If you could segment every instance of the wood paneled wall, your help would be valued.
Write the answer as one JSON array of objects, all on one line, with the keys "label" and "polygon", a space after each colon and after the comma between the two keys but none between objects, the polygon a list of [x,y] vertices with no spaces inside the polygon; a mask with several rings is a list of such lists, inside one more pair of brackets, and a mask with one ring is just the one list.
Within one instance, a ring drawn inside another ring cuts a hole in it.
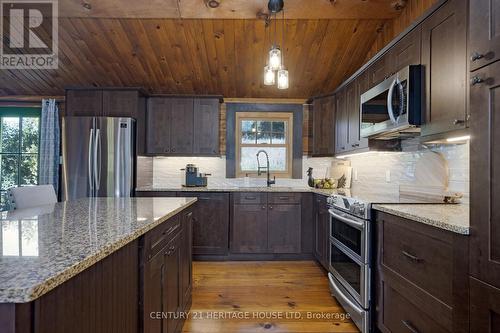
[{"label": "wood paneled wall", "polygon": [[377,32],[377,36],[371,48],[366,57],[365,62],[372,58],[372,57],[409,26],[419,17],[432,6],[440,0],[409,0],[406,6],[402,11],[399,17],[393,19],[385,20]]}]

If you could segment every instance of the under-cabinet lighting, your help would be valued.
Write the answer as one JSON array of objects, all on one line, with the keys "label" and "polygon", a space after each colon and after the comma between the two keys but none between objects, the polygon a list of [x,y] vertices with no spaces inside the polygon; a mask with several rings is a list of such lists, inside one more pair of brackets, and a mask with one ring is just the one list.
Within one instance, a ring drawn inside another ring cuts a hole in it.
[{"label": "under-cabinet lighting", "polygon": [[467,136],[461,136],[449,138],[446,139],[447,142],[456,142],[465,141],[470,139],[470,135],[465,135]]}]

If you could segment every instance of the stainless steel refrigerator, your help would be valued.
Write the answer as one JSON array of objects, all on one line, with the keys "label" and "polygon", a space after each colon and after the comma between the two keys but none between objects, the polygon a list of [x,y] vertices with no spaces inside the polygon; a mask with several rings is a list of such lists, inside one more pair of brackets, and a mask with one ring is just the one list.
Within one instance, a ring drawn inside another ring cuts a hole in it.
[{"label": "stainless steel refrigerator", "polygon": [[135,167],[135,120],[131,118],[91,117],[64,117],[62,124],[62,150],[63,154],[62,181],[62,200],[71,200],[83,197],[131,197],[134,193]]}]

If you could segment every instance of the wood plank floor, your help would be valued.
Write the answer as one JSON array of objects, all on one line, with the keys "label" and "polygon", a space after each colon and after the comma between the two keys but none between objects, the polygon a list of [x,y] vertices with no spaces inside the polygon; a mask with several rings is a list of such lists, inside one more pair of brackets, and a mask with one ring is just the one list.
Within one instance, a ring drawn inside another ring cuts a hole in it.
[{"label": "wood plank floor", "polygon": [[[327,277],[320,267],[312,261],[261,262],[193,262],[193,301],[189,318],[183,328],[183,333],[284,332],[317,333],[340,332],[358,332],[356,326],[346,317],[343,308],[330,296]],[[316,316],[325,315],[331,318],[312,318],[311,314]]]}]

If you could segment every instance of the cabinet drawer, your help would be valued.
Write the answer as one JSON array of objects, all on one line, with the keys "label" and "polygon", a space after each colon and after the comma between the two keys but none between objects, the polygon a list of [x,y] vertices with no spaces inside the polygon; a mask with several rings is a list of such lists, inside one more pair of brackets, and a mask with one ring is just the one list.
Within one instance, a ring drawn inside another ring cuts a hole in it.
[{"label": "cabinet drawer", "polygon": [[402,295],[399,293],[388,284],[384,284],[383,289],[383,308],[384,314],[382,318],[383,323],[378,323],[382,325],[390,332],[413,332],[415,333],[420,332],[446,333],[450,332],[436,321],[423,312]]},{"label": "cabinet drawer", "polygon": [[165,222],[156,227],[150,231],[145,235],[145,251],[146,259],[150,259],[164,247],[175,235],[179,233],[181,229],[181,225],[179,215],[176,215]]},{"label": "cabinet drawer", "polygon": [[452,305],[453,250],[452,243],[447,241],[448,235],[440,230],[428,230],[427,226],[418,225],[417,222],[410,221],[388,215],[382,215],[383,226],[382,255],[382,266],[398,274],[448,305]]},{"label": "cabinet drawer", "polygon": [[267,193],[251,192],[243,192],[241,193],[234,193],[233,195],[233,199],[235,204],[263,204],[267,203]]},{"label": "cabinet drawer", "polygon": [[301,203],[301,194],[299,193],[268,193],[268,202],[271,204],[297,204]]}]

